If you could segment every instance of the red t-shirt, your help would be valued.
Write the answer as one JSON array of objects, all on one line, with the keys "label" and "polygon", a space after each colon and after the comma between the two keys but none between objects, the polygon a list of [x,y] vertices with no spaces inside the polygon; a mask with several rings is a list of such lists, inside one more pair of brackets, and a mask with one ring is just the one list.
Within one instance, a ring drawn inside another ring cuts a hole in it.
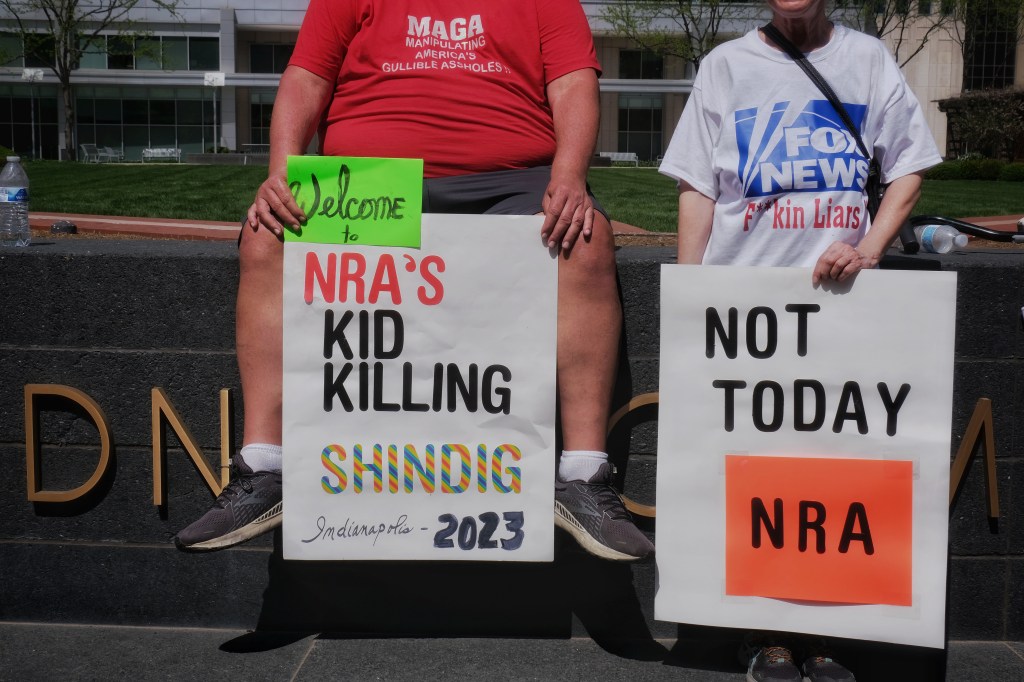
[{"label": "red t-shirt", "polygon": [[337,84],[326,117],[321,153],[332,155],[423,158],[427,177],[533,167],[550,163],[556,150],[551,115],[544,87],[554,79],[584,67],[599,70],[589,26],[578,0],[526,0],[519,2],[481,2],[477,0],[311,0],[290,63]]}]

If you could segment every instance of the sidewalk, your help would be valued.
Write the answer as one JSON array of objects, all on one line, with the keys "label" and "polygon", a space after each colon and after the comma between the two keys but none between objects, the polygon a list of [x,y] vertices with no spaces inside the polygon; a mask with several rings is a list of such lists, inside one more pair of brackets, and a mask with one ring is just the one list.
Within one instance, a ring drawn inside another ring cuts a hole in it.
[{"label": "sidewalk", "polygon": [[[356,638],[314,634],[255,633],[238,630],[0,623],[0,680],[214,680],[233,679],[256,680],[436,680],[602,680],[660,680],[704,682],[742,682],[747,677],[731,652],[715,641],[648,641],[610,651],[589,639],[456,639]],[[917,650],[893,664],[895,648],[880,646],[881,653],[871,661],[860,660],[856,671],[861,682],[928,682],[945,679],[957,682],[1024,680],[1024,642],[950,642],[945,663],[942,650]]]}]

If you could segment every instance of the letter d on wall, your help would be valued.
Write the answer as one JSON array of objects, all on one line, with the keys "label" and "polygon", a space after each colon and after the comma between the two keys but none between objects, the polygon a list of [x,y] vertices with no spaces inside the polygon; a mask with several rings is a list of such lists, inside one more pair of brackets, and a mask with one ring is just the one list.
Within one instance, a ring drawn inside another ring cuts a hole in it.
[{"label": "letter d on wall", "polygon": [[[49,384],[28,384],[24,388],[25,400],[26,459],[28,501],[37,502],[67,502],[77,499],[93,489],[105,472],[110,462],[111,438],[110,429],[104,414],[98,404],[85,393],[69,386]],[[39,429],[37,417],[36,396],[59,396],[76,403],[88,413],[96,426],[101,440],[100,456],[95,471],[83,485],[67,491],[41,490],[41,454],[39,444]]]}]

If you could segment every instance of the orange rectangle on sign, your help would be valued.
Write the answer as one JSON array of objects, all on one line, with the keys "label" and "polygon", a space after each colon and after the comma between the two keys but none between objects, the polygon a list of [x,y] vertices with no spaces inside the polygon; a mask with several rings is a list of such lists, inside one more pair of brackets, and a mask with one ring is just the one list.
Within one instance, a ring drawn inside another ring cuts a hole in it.
[{"label": "orange rectangle on sign", "polygon": [[822,602],[910,606],[912,602],[913,463],[909,461],[775,457],[728,455],[726,461],[726,594],[741,596],[754,596]]}]

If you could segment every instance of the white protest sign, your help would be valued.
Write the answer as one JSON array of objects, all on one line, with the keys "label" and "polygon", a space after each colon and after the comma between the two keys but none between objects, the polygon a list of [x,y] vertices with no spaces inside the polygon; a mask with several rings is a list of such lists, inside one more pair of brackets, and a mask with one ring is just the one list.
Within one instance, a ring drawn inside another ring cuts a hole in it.
[{"label": "white protest sign", "polygon": [[657,619],[729,627],[800,632],[936,647],[944,646],[948,503],[956,273],[863,271],[851,283],[813,288],[808,269],[670,265],[662,267],[660,391],[657,493],[659,589],[654,603]]},{"label": "white protest sign", "polygon": [[424,215],[421,249],[285,243],[284,270],[284,497],[283,550],[286,559],[360,559],[552,561],[553,555],[554,434],[557,260],[540,242],[540,217]]}]

